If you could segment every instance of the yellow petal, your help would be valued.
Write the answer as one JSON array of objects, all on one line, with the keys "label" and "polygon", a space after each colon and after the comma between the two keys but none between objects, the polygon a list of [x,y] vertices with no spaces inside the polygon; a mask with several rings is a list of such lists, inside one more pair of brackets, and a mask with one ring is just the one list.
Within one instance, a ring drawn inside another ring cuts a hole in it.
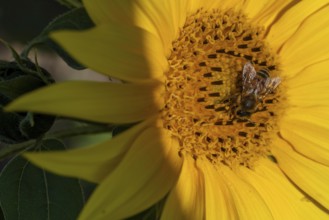
[{"label": "yellow petal", "polygon": [[102,219],[123,219],[139,212],[151,206],[165,196],[174,184],[178,177],[181,165],[181,160],[178,155],[175,143],[163,129],[149,128],[143,132],[135,142],[129,151],[117,167],[102,182],[93,193],[80,215],[79,220]]},{"label": "yellow petal", "polygon": [[[111,6],[111,1],[101,0],[82,0],[83,4],[92,20],[94,21],[96,25],[104,23],[111,21],[111,15],[116,12],[119,11]],[[131,1],[124,0],[120,1],[123,3],[126,8],[130,8],[131,4]],[[129,19],[133,19],[131,18],[126,18]]]},{"label": "yellow petal", "polygon": [[139,0],[135,1],[127,0],[114,0],[110,1],[106,0],[85,0],[85,5],[90,15],[97,24],[106,23],[113,21],[123,25],[135,25],[150,32],[159,37],[166,52],[168,54],[171,47],[171,43],[177,36],[180,27],[184,24],[188,9],[189,9],[187,0],[168,0],[164,1],[154,0]]},{"label": "yellow petal", "polygon": [[244,4],[244,12],[249,18],[254,19],[257,14],[269,5],[271,5],[273,1],[271,0],[265,0],[261,1],[253,0],[246,0]]},{"label": "yellow petal", "polygon": [[213,164],[206,160],[197,160],[197,164],[200,171],[203,175],[205,188],[205,219],[229,219],[231,220],[238,219],[238,213],[235,206],[234,202],[233,197],[227,185],[225,184],[226,180],[221,177],[216,169]]},{"label": "yellow petal", "polygon": [[276,21],[275,21],[268,34],[266,38],[272,47],[278,49],[290,38],[299,27],[305,19],[306,19],[313,13],[319,9],[323,6],[329,2],[326,0],[315,0],[311,1],[300,1],[288,10]]},{"label": "yellow petal", "polygon": [[184,160],[181,172],[178,181],[174,187],[171,191],[167,199],[161,218],[162,220],[177,219],[197,220],[204,219],[204,211],[205,207],[204,194],[204,185],[201,174],[195,166],[195,162],[193,158],[189,155],[184,155]]},{"label": "yellow petal", "polygon": [[293,145],[295,150],[311,159],[323,164],[329,166],[329,107],[312,107],[308,108],[292,108],[284,114],[285,115],[280,124],[280,133],[284,139],[288,142]]},{"label": "yellow petal", "polygon": [[278,161],[278,165],[294,184],[298,187],[308,195],[309,195],[311,200],[314,199],[316,203],[320,204],[328,210],[329,208],[329,167],[322,164],[316,162],[308,158],[301,155],[295,151],[293,151],[289,145],[284,141],[278,138],[273,144],[275,147],[272,148],[272,152]]},{"label": "yellow petal", "polygon": [[262,197],[271,211],[273,219],[296,219],[300,220],[319,219],[327,219],[328,215],[314,204],[304,197],[306,196],[298,190],[287,178],[278,167],[275,163],[267,159],[260,159],[254,170],[243,167],[239,167],[238,175],[252,185]]},{"label": "yellow petal", "polygon": [[327,60],[322,62],[309,66],[304,69],[297,75],[288,79],[287,80],[286,85],[288,86],[287,93],[288,101],[291,106],[303,107],[318,106],[320,105],[325,106],[329,106],[329,91],[328,93],[329,85],[329,76],[328,72],[329,64],[329,60]]},{"label": "yellow petal", "polygon": [[244,9],[245,13],[250,17],[252,22],[258,25],[264,26],[265,28],[269,26],[277,17],[281,12],[287,8],[291,7],[290,2],[285,0],[264,0],[260,1],[256,0],[247,0],[245,4]]},{"label": "yellow petal", "polygon": [[116,165],[121,161],[123,157],[130,148],[135,139],[142,133],[145,128],[154,122],[154,119],[145,121],[122,133],[112,139],[96,145],[88,147],[65,151],[59,151],[36,153],[24,153],[24,157],[25,157],[34,164],[57,174],[71,177],[75,177],[98,183],[102,181],[105,177],[115,169]]},{"label": "yellow petal", "polygon": [[185,22],[186,17],[187,13],[187,1],[167,0],[168,1],[150,0],[138,0],[133,7],[133,11],[135,23],[139,26],[145,27],[149,29],[155,28],[162,41],[163,48],[165,48],[165,52],[166,56],[169,56],[171,51],[172,45],[172,41],[178,37],[179,31]]},{"label": "yellow petal", "polygon": [[252,219],[254,220],[273,219],[271,212],[267,206],[264,200],[254,187],[249,184],[244,180],[242,178],[238,177],[236,173],[229,168],[225,166],[221,166],[219,172],[221,179],[225,180],[225,182],[229,189],[234,201],[238,215],[240,220],[248,220]]},{"label": "yellow petal", "polygon": [[168,67],[167,61],[165,56],[165,52],[158,37],[151,33],[143,29],[130,25],[118,25],[111,23],[97,26],[91,29],[83,31],[60,31],[50,34],[51,38],[59,44],[70,54],[81,63],[87,67],[103,74],[127,81],[132,81],[145,80],[151,78],[161,77],[163,73]]},{"label": "yellow petal", "polygon": [[201,0],[197,1],[193,1],[195,2],[199,2],[198,7],[195,7],[195,9],[193,12],[195,13],[196,10],[202,8],[206,10],[219,9],[222,11],[229,10],[227,9],[232,9],[235,11],[243,10],[245,9],[244,7],[245,1],[243,0],[237,0],[223,1],[205,0]]},{"label": "yellow petal", "polygon": [[194,13],[199,9],[204,6],[205,2],[211,2],[211,0],[188,0],[187,11],[187,16],[188,16]]},{"label": "yellow petal", "polygon": [[119,84],[99,82],[81,81],[70,81],[46,87],[32,92],[19,98],[4,108],[8,111],[28,111],[58,115],[106,123],[106,122],[115,123],[127,123],[136,122],[147,118],[152,115],[156,114],[161,105],[154,102],[161,102],[162,98],[156,98],[156,96],[161,96],[161,92],[156,92],[156,83],[126,84]]},{"label": "yellow petal", "polygon": [[312,64],[323,61],[329,59],[329,47],[327,46],[329,34],[329,27],[328,29],[329,17],[328,15],[329,11],[329,5],[326,6],[315,12],[311,15],[300,25],[296,31],[285,43],[282,48],[280,52],[281,57],[281,61],[284,71],[289,73],[289,75],[295,74],[304,68]]}]

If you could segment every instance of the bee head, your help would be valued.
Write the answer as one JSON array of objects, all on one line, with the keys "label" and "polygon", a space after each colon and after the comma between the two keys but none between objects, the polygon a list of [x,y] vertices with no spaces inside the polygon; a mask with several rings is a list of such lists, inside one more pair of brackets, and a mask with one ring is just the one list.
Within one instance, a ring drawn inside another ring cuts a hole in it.
[{"label": "bee head", "polygon": [[241,102],[241,110],[244,111],[249,111],[253,112],[256,109],[257,105],[258,101],[257,103],[256,96],[254,94],[250,94],[244,97],[242,97]]},{"label": "bee head", "polygon": [[248,117],[256,110],[258,102],[256,96],[253,94],[249,94],[249,95],[242,97],[241,96],[240,105],[236,110],[236,115],[238,115],[240,117]]}]

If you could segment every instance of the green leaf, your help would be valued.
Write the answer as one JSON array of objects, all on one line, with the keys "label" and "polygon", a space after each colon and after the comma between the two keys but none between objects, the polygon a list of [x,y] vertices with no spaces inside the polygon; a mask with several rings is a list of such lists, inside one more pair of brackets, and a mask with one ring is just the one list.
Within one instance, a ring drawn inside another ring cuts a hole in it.
[{"label": "green leaf", "polygon": [[67,13],[63,14],[56,18],[42,31],[40,35],[33,39],[27,46],[24,50],[22,54],[23,57],[27,57],[30,50],[37,45],[42,44],[46,44],[57,52],[67,64],[73,68],[78,69],[83,69],[85,68],[64,51],[64,50],[48,37],[49,33],[58,30],[64,30],[62,29],[71,30],[82,30],[90,28],[94,26],[94,24],[83,7],[71,10]]},{"label": "green leaf", "polygon": [[[2,171],[0,175],[0,203],[4,216],[6,220],[55,220],[59,219],[64,220],[75,220],[77,217],[84,204],[84,198],[81,186],[79,180],[71,178],[66,178],[49,173],[33,165],[19,155],[10,161]],[[42,145],[42,150],[61,150],[65,147],[62,143],[56,140],[45,140]]]}]

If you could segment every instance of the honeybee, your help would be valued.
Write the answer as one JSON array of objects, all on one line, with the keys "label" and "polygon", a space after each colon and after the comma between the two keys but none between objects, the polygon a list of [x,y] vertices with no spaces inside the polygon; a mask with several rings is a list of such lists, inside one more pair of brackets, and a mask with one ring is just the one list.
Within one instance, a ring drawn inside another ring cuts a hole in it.
[{"label": "honeybee", "polygon": [[240,95],[238,95],[237,100],[236,115],[242,117],[248,117],[257,110],[259,105],[268,94],[274,91],[281,82],[281,79],[278,77],[270,77],[268,69],[263,69],[257,72],[251,62],[247,62],[243,67],[242,78],[242,90]]}]

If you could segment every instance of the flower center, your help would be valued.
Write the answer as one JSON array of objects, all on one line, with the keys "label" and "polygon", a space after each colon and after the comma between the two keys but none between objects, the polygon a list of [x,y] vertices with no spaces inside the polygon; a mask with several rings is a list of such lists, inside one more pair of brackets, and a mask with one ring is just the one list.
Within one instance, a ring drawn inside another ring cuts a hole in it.
[{"label": "flower center", "polygon": [[[200,10],[188,17],[184,26],[180,31],[180,36],[173,43],[173,50],[169,58],[169,70],[165,74],[165,106],[162,112],[162,119],[165,127],[180,144],[179,152],[187,152],[195,158],[205,157],[213,163],[221,163],[231,167],[238,165],[252,167],[254,161],[261,156],[270,155],[271,137],[276,133],[278,117],[281,111],[282,93],[280,86],[270,84],[279,73],[277,60],[264,40],[264,30],[247,23],[244,15],[231,11],[223,12],[216,10],[209,12]],[[253,77],[251,72],[247,72],[245,67],[254,68]]]}]

